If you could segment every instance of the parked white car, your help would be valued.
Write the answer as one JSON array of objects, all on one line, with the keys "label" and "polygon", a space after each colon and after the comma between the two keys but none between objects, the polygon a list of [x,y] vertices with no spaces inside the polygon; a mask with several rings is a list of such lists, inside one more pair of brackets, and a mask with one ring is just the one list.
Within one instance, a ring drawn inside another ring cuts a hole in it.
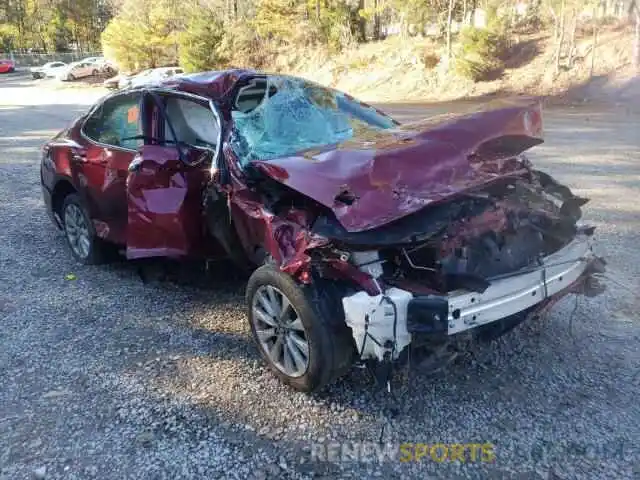
[{"label": "parked white car", "polygon": [[171,77],[183,74],[184,70],[179,67],[163,67],[159,68],[149,69],[143,71],[136,75],[127,77],[121,77],[118,84],[118,88],[123,88],[134,87],[144,85],[154,84]]},{"label": "parked white car", "polygon": [[32,67],[30,71],[34,79],[49,78],[58,76],[62,71],[68,67],[67,63],[61,62],[55,62],[49,62],[39,67]]},{"label": "parked white car", "polygon": [[62,81],[71,81],[82,78],[98,75],[100,70],[97,64],[84,61],[80,61],[69,64],[67,68],[63,70],[58,74],[57,78]]}]

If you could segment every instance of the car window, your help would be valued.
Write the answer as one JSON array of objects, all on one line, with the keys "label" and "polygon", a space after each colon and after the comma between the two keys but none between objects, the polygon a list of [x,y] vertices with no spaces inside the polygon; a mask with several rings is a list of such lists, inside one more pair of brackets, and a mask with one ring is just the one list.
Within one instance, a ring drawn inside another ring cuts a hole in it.
[{"label": "car window", "polygon": [[[165,99],[165,112],[167,117],[171,123],[178,141],[184,142],[192,145],[210,148],[214,149],[217,143],[219,130],[216,118],[209,106],[192,100],[179,97],[170,96]],[[164,132],[165,140],[175,141],[168,124],[165,124]]]},{"label": "car window", "polygon": [[85,135],[96,142],[134,150],[143,145],[142,139],[132,138],[142,134],[140,110],[140,93],[134,92],[108,99],[98,108],[93,112],[84,125],[83,130]]}]

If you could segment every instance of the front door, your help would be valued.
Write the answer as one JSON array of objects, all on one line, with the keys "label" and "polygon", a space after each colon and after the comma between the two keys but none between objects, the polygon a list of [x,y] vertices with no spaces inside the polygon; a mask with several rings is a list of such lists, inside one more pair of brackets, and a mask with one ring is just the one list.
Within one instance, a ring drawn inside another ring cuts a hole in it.
[{"label": "front door", "polygon": [[130,167],[127,184],[128,223],[127,228],[127,258],[203,256],[209,252],[203,210],[203,191],[210,179],[211,164],[214,160],[219,133],[217,118],[206,101],[172,92],[152,92],[145,94],[153,100],[144,104],[152,106],[150,137],[146,138],[148,144],[140,148]]}]

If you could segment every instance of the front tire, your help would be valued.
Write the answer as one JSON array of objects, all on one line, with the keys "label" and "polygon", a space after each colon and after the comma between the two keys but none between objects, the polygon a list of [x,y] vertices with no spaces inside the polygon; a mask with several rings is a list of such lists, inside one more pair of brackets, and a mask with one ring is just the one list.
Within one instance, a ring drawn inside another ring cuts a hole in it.
[{"label": "front tire", "polygon": [[318,389],[330,383],[348,371],[353,362],[353,344],[345,329],[332,328],[327,319],[323,318],[312,294],[313,286],[301,286],[295,282],[293,278],[270,265],[264,265],[256,270],[249,279],[246,294],[249,321],[253,338],[262,357],[274,374],[284,383],[299,391],[310,392]]},{"label": "front tire", "polygon": [[79,262],[86,265],[92,265],[102,263],[106,257],[106,246],[103,242],[96,234],[95,229],[89,215],[80,198],[77,194],[69,194],[65,199],[63,203],[61,217],[68,246],[74,258]]}]

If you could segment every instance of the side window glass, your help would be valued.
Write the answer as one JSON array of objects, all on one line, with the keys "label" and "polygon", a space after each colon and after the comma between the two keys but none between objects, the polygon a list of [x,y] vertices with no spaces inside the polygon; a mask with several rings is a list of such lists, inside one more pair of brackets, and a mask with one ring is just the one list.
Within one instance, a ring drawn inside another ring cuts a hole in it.
[{"label": "side window glass", "polygon": [[91,116],[84,125],[84,132],[86,136],[99,143],[135,150],[144,144],[141,138],[132,138],[142,135],[140,108],[140,94],[134,93],[110,99],[103,103]]},{"label": "side window glass", "polygon": [[[167,97],[165,105],[165,109],[166,115],[174,130],[178,141],[191,145],[215,149],[218,139],[219,130],[216,118],[209,106],[195,101],[178,97]],[[175,140],[167,123],[164,128],[164,132],[165,140],[171,141]]]}]

